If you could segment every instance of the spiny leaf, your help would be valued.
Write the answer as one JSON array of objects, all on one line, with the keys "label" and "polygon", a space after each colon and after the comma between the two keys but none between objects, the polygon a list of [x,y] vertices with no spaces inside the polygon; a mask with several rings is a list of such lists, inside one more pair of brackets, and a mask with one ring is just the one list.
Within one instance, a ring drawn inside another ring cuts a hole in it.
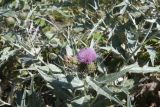
[{"label": "spiny leaf", "polygon": [[26,96],[27,90],[25,88],[23,94],[21,101],[21,103],[20,107],[27,107],[26,100]]},{"label": "spiny leaf", "polygon": [[[102,87],[98,86],[98,84],[96,84],[96,82],[92,78],[88,76],[86,77],[86,81],[90,87],[91,86],[97,92],[97,94],[99,94],[102,95],[108,98],[107,98],[112,100],[118,103],[118,104],[120,104],[121,106],[123,106],[123,103],[116,97],[113,95],[112,91],[108,89],[107,87],[105,87],[106,89],[103,89]],[[106,90],[107,89],[107,91]],[[108,92],[107,92],[108,91]]]},{"label": "spiny leaf", "polygon": [[128,71],[129,73],[130,69],[135,67],[137,65],[132,64],[134,65],[125,66],[118,72],[110,74],[103,75],[103,76],[96,79],[99,83],[104,83],[109,82],[107,83],[113,82],[118,79],[118,78],[124,76]]},{"label": "spiny leaf", "polygon": [[145,46],[145,49],[146,47],[148,54],[149,52],[151,62],[152,64],[152,66],[154,66],[154,62],[156,57],[156,49],[155,51],[154,47],[150,46]]},{"label": "spiny leaf", "polygon": [[[69,75],[67,76],[63,74],[59,73],[60,74],[55,74],[55,72],[53,72],[49,71],[49,69],[45,67],[45,69],[37,69],[40,74],[44,79],[45,81],[49,83],[54,87],[62,87],[68,89],[70,88],[71,89],[75,88],[74,89],[82,90],[84,89],[83,86],[84,84],[82,80],[80,80],[78,76],[69,76]],[[42,68],[41,66],[40,68]]]},{"label": "spiny leaf", "polygon": [[59,71],[59,73],[63,71],[58,67],[57,66],[52,64],[49,64],[45,66],[38,66],[36,67],[42,71],[48,72],[51,71],[54,73],[58,73]]},{"label": "spiny leaf", "polygon": [[72,106],[73,107],[83,107],[81,106],[85,107],[88,107],[89,106],[89,102],[91,98],[89,97],[91,96],[87,95],[82,97],[79,98],[79,97],[75,99],[71,102]]},{"label": "spiny leaf", "polygon": [[133,64],[135,65],[136,65],[136,66],[130,69],[129,72],[134,73],[144,73],[142,74],[147,73],[151,73],[160,72],[160,66],[152,67],[148,67],[150,66],[146,65],[142,67],[141,67],[137,64]]},{"label": "spiny leaf", "polygon": [[71,47],[68,45],[66,47],[66,52],[68,57],[73,56],[73,52]]},{"label": "spiny leaf", "polygon": [[28,99],[28,107],[44,107],[44,103],[41,96],[39,96],[41,95],[37,93],[34,88],[34,81],[32,77],[30,87],[31,89],[27,91],[28,95],[27,97]]}]

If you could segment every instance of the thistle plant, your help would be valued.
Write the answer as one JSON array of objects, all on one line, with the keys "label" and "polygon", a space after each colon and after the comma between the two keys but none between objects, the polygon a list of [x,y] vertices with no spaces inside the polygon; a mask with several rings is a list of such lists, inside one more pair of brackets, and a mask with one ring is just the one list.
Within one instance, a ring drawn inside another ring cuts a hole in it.
[{"label": "thistle plant", "polygon": [[91,48],[84,48],[80,50],[77,56],[78,61],[81,63],[87,64],[91,64],[96,58],[97,55],[96,54],[95,50]]},{"label": "thistle plant", "polygon": [[[76,0],[0,0],[0,106],[25,107],[112,107],[152,107],[160,107],[160,34],[160,17],[159,10],[160,4],[159,0]],[[77,53],[77,46],[96,46],[96,49],[88,47],[81,48]]]},{"label": "thistle plant", "polygon": [[84,48],[80,50],[77,55],[78,62],[80,63],[79,66],[79,71],[85,72],[88,73],[93,73],[94,72],[96,68],[94,64],[94,62],[96,59],[97,55],[94,49],[92,48]]}]

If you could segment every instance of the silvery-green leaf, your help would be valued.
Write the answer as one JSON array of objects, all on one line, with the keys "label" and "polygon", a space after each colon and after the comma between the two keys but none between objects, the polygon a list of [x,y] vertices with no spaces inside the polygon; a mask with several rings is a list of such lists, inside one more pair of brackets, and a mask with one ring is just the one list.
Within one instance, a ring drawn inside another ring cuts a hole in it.
[{"label": "silvery-green leaf", "polygon": [[73,28],[74,31],[78,33],[79,32],[83,31],[85,29],[82,27],[76,26],[78,27]]},{"label": "silvery-green leaf", "polygon": [[54,79],[51,84],[54,86],[58,87],[62,87],[66,89],[71,89],[84,90],[83,84],[84,85],[83,81],[81,80],[77,77],[69,76],[71,75],[66,76],[63,74],[55,74],[53,75],[52,75]]},{"label": "silvery-green leaf", "polygon": [[140,10],[145,13],[150,7],[151,6],[145,5],[138,8],[140,9]]},{"label": "silvery-green leaf", "polygon": [[77,76],[73,78],[71,82],[72,87],[74,88],[78,88],[78,90],[81,89],[79,90],[84,90],[84,86],[83,88],[84,84],[85,83],[81,80],[80,80],[78,76]]},{"label": "silvery-green leaf", "polygon": [[54,35],[53,32],[51,32],[49,31],[45,33],[46,37],[49,39],[51,39],[53,36]]},{"label": "silvery-green leaf", "polygon": [[152,23],[156,22],[156,19],[145,19],[145,21]]},{"label": "silvery-green leaf", "polygon": [[25,88],[21,99],[21,103],[20,107],[27,107],[26,100],[26,96],[27,92]]},{"label": "silvery-green leaf", "polygon": [[[70,88],[71,89],[73,88],[79,90],[83,90],[84,88],[83,86],[84,84],[82,80],[80,80],[78,76],[73,76],[69,75],[67,76],[63,74],[59,73],[61,72],[61,70],[57,68],[56,68],[52,70],[57,70],[53,72],[49,70],[49,68],[47,66],[43,66],[39,67],[41,66],[36,66],[38,71],[40,74],[44,79],[46,81],[50,83],[52,83],[50,84],[54,87],[62,87],[68,89]],[[54,67],[56,66],[52,65],[51,66],[50,68]],[[55,72],[57,71],[59,70],[59,72]],[[57,73],[59,74],[56,74]]]},{"label": "silvery-green leaf", "polygon": [[53,46],[51,47],[58,47],[56,46],[61,45],[60,40],[57,38],[51,38],[49,42],[50,44],[51,45]]},{"label": "silvery-green leaf", "polygon": [[108,35],[108,40],[110,40],[113,35],[116,28],[116,25],[112,30],[111,28],[109,32],[110,32]]},{"label": "silvery-green leaf", "polygon": [[134,64],[132,65],[125,66],[118,72],[113,73],[109,74],[106,74],[102,76],[97,78],[97,80],[96,78],[97,82],[102,83],[108,83],[113,82],[118,79],[118,78],[123,76],[128,72],[129,72],[131,68],[133,68],[137,66],[138,65]]},{"label": "silvery-green leaf", "polygon": [[14,33],[8,32],[9,33],[5,34],[4,39],[5,37],[6,41],[13,42],[15,42],[17,38],[16,37],[15,35],[12,34]]},{"label": "silvery-green leaf", "polygon": [[137,18],[141,16],[143,14],[141,12],[137,11],[133,12],[128,13],[133,16],[135,18]]},{"label": "silvery-green leaf", "polygon": [[29,54],[25,54],[27,55],[23,55],[18,59],[21,64],[23,68],[27,65],[31,65],[33,63],[38,61],[39,60],[35,59],[35,57]]},{"label": "silvery-green leaf", "polygon": [[156,26],[157,30],[160,30],[160,25],[157,21],[156,23]]},{"label": "silvery-green leaf", "polygon": [[7,10],[3,11],[5,10],[1,9],[0,14],[1,15],[5,16],[6,17],[14,17],[16,15],[15,11]]},{"label": "silvery-green leaf", "polygon": [[62,70],[60,68],[53,64],[49,64],[45,66],[37,66],[37,68],[43,71],[50,72],[48,71],[52,71],[54,73],[58,72],[62,72]]},{"label": "silvery-green leaf", "polygon": [[128,80],[124,80],[121,85],[124,87],[126,87],[128,90],[134,87],[134,80],[132,79],[126,79]]},{"label": "silvery-green leaf", "polygon": [[66,47],[66,52],[67,56],[73,56],[73,52],[71,47],[68,45]]},{"label": "silvery-green leaf", "polygon": [[107,71],[107,69],[104,63],[103,62],[104,59],[103,59],[99,57],[97,57],[97,67],[98,71],[102,73],[106,73]]},{"label": "silvery-green leaf", "polygon": [[119,7],[124,6],[128,3],[130,2],[128,0],[124,0],[124,1],[115,6],[115,7]]},{"label": "silvery-green leaf", "polygon": [[37,68],[37,70],[42,77],[43,77],[45,81],[50,82],[51,82],[55,79],[50,75],[46,75],[48,74],[43,71]]},{"label": "silvery-green leaf", "polygon": [[28,102],[27,103],[28,107],[44,107],[45,104],[44,103],[42,99],[42,96],[38,93],[36,91],[34,87],[34,82],[33,78],[31,79],[30,90],[27,91],[28,97],[27,95],[27,100]]},{"label": "silvery-green leaf", "polygon": [[153,73],[160,72],[160,66],[155,67],[151,67],[147,66],[139,67],[138,65],[135,67],[130,69],[129,72],[134,73],[144,73],[142,74],[147,73]]},{"label": "silvery-green leaf", "polygon": [[86,96],[82,96],[84,97],[77,98],[71,102],[72,106],[75,107],[88,107],[89,106],[90,96],[88,95]]},{"label": "silvery-green leaf", "polygon": [[125,12],[128,5],[127,3],[120,11],[119,14],[123,15]]},{"label": "silvery-green leaf", "polygon": [[136,23],[134,16],[133,18],[132,16],[129,12],[128,14],[133,23],[137,30],[138,28],[138,27]]},{"label": "silvery-green leaf", "polygon": [[100,71],[102,73],[108,72],[107,71],[107,70],[104,64],[99,64],[97,65],[98,69],[97,67],[98,71]]},{"label": "silvery-green leaf", "polygon": [[104,89],[97,84],[91,77],[87,76],[86,79],[87,84],[93,88],[97,93],[98,94],[102,95],[108,98],[109,99],[114,101],[123,106],[123,103],[116,97],[115,97],[111,91],[112,90],[109,90],[106,86]]},{"label": "silvery-green leaf", "polygon": [[130,32],[126,30],[125,29],[125,33],[127,37],[127,45],[130,49],[131,48],[135,47],[136,41],[137,43],[137,38],[134,38],[136,37],[132,34],[130,33],[132,32]]},{"label": "silvery-green leaf", "polygon": [[10,57],[16,54],[17,51],[18,53],[18,49],[13,50],[9,50],[12,48],[9,47],[4,48],[1,52],[0,50],[0,56],[1,54],[0,59],[0,66],[6,61],[10,58],[8,57]]},{"label": "silvery-green leaf", "polygon": [[151,62],[152,64],[152,66],[154,66],[154,62],[156,57],[156,49],[155,51],[154,47],[150,46],[145,46],[145,49],[146,47],[148,54],[149,52]]},{"label": "silvery-green leaf", "polygon": [[138,55],[136,54],[140,51],[140,47],[135,53],[134,50],[135,52],[135,50],[138,46],[138,38],[134,35],[136,34],[132,33],[133,31],[130,32],[130,31],[125,30],[125,33],[127,42],[126,46],[128,50],[128,51],[131,55],[134,51],[134,53],[134,55]]},{"label": "silvery-green leaf", "polygon": [[119,51],[115,49],[115,48],[111,46],[107,46],[105,47],[101,47],[99,48],[107,51],[111,51],[116,54],[118,55],[122,55],[118,52]]},{"label": "silvery-green leaf", "polygon": [[31,48],[30,51],[35,54],[38,54],[40,52],[41,48]]},{"label": "silvery-green leaf", "polygon": [[90,44],[90,48],[93,48],[95,44],[95,43],[94,39],[92,39]]}]

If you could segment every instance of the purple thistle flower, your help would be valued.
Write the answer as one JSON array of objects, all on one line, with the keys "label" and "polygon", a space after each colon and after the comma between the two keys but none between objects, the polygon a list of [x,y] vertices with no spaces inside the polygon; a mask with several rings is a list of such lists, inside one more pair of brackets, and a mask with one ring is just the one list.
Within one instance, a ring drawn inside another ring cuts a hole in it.
[{"label": "purple thistle flower", "polygon": [[95,60],[97,55],[96,54],[95,50],[91,48],[85,48],[81,49],[78,53],[77,58],[80,63],[89,64],[93,62]]}]

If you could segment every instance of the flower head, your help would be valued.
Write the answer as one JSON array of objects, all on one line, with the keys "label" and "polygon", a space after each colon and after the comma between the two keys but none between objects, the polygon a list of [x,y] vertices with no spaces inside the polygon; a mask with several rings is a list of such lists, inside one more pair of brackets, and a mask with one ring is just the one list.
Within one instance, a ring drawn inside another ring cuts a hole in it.
[{"label": "flower head", "polygon": [[93,62],[95,60],[97,55],[96,54],[95,50],[91,48],[85,48],[81,49],[78,53],[77,58],[80,63],[89,64]]}]

